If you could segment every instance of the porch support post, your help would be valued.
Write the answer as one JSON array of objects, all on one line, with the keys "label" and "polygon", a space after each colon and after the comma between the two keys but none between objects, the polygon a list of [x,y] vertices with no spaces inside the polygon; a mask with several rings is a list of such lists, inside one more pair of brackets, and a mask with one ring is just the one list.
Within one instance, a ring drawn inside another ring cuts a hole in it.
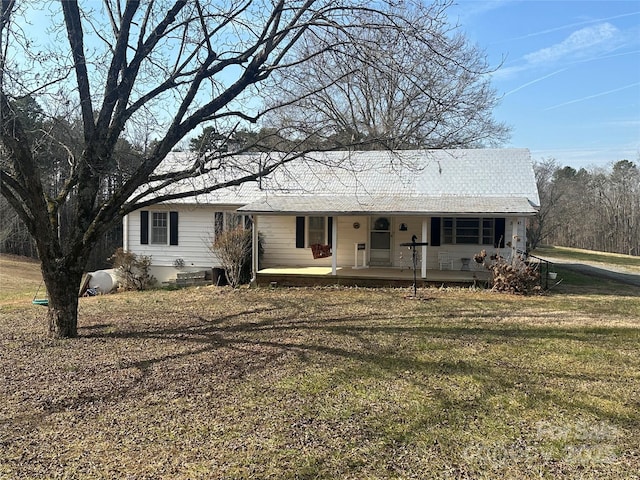
[{"label": "porch support post", "polygon": [[[513,217],[511,220],[512,228],[512,233],[511,246],[512,252],[511,257],[512,263],[517,255],[517,251],[520,247],[519,224],[521,219],[518,217]],[[507,242],[505,240],[505,245]]]},{"label": "porch support post", "polygon": [[422,238],[421,242],[426,244],[422,246],[421,261],[421,277],[426,280],[427,272],[427,244],[426,246],[428,236],[427,235],[427,219],[423,217],[422,224]]},{"label": "porch support post", "polygon": [[253,216],[252,233],[252,278],[250,282],[251,285],[257,285],[257,272],[259,268],[259,261],[258,254],[259,250],[258,229],[258,216],[254,214]]},{"label": "porch support post", "polygon": [[129,214],[124,216],[123,221],[123,249],[125,252],[129,252]]},{"label": "porch support post", "polygon": [[334,277],[337,273],[337,239],[338,221],[338,217],[333,216],[334,219],[332,231],[332,274]]}]

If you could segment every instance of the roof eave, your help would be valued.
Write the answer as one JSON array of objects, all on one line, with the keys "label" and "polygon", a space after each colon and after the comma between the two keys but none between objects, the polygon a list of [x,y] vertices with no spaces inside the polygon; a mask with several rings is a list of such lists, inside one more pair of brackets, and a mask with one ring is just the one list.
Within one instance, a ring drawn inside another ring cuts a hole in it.
[{"label": "roof eave", "polygon": [[239,209],[238,212],[247,215],[293,216],[360,216],[364,215],[369,216],[383,215],[404,216],[471,216],[479,216],[483,215],[500,216],[535,216],[537,211],[457,211],[389,211],[383,210],[351,211],[311,210],[288,210],[286,211],[246,209]]}]

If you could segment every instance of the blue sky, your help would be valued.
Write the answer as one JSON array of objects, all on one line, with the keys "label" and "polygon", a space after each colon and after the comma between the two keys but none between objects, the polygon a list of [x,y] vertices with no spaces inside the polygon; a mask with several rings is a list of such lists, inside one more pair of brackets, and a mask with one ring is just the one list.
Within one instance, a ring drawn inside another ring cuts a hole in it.
[{"label": "blue sky", "polygon": [[560,165],[582,168],[607,167],[618,160],[627,159],[640,165],[640,0],[581,1],[459,0],[449,11],[449,19],[453,24],[457,21],[468,39],[483,49],[492,65],[503,64],[492,77],[492,84],[502,98],[501,104],[494,112],[497,119],[510,125],[513,130],[509,146],[530,148],[533,159],[555,158]]}]

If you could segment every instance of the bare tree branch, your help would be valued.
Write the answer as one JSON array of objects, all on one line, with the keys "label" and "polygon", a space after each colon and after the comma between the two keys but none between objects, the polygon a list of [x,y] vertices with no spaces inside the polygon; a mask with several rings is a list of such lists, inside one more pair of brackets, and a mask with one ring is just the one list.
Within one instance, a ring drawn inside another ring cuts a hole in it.
[{"label": "bare tree branch", "polygon": [[93,107],[91,94],[89,74],[88,74],[84,52],[83,30],[81,22],[81,14],[76,1],[63,1],[62,6],[71,52],[74,62],[77,83],[83,120],[85,139],[88,142],[93,135],[94,129]]}]

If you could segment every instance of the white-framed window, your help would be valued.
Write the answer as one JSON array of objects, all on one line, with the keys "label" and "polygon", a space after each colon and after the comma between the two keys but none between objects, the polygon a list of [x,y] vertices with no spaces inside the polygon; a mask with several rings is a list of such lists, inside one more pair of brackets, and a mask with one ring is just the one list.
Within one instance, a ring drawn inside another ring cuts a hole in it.
[{"label": "white-framed window", "polygon": [[442,217],[442,244],[494,245],[495,240],[495,218],[461,217]]},{"label": "white-framed window", "polygon": [[308,216],[307,219],[307,242],[308,246],[316,244],[328,244],[327,235],[327,217],[317,216]]},{"label": "white-framed window", "polygon": [[151,212],[151,231],[150,240],[151,244],[158,245],[164,245],[168,244],[168,212]]},{"label": "white-framed window", "polygon": [[216,236],[226,231],[231,230],[240,226],[247,230],[251,229],[253,224],[252,218],[248,215],[241,215],[234,211],[220,211],[214,213],[214,233]]},{"label": "white-framed window", "polygon": [[495,240],[495,229],[496,227],[494,218],[482,218],[482,244],[485,245],[494,244]]}]

